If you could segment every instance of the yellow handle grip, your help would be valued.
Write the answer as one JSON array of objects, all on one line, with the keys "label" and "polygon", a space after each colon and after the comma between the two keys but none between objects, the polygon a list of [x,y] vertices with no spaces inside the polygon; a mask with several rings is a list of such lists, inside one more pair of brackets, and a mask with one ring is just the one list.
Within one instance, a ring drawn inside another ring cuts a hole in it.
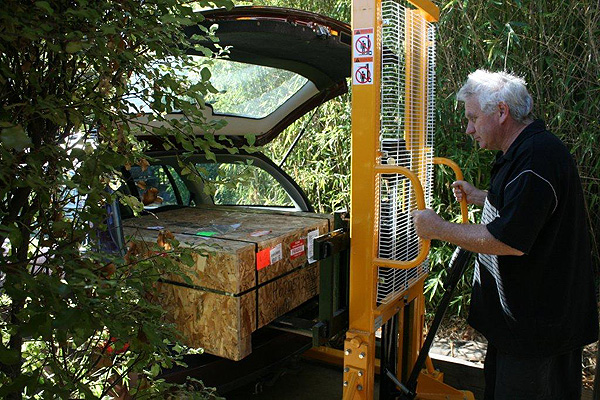
[{"label": "yellow handle grip", "polygon": [[[440,164],[448,166],[454,171],[457,180],[464,180],[463,174],[459,166],[453,161],[449,159],[440,157],[433,157],[433,164]],[[461,209],[462,223],[468,223],[468,210],[467,205],[466,196],[464,196],[460,203]]]},{"label": "yellow handle grip", "polygon": [[[379,165],[375,167],[375,174],[399,174],[403,175],[409,179],[415,191],[416,197],[417,209],[421,210],[425,209],[425,201],[423,188],[417,175],[407,168],[406,167],[389,165]],[[419,238],[422,244],[418,255],[412,260],[405,261],[376,258],[373,260],[373,264],[380,267],[388,267],[404,269],[412,268],[422,263],[428,255],[430,246],[430,240],[423,239]]]}]

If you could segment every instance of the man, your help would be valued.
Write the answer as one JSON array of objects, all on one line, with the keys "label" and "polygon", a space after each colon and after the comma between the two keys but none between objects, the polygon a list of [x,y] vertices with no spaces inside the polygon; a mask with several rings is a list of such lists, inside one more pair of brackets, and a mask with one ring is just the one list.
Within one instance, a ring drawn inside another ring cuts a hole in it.
[{"label": "man", "polygon": [[469,204],[483,205],[481,223],[470,225],[454,224],[443,220],[432,210],[414,211],[413,217],[418,235],[423,238],[444,240],[478,253],[474,274],[469,323],[489,340],[484,369],[486,382],[485,399],[507,400],[532,399],[562,400],[579,399],[581,395],[581,367],[582,347],[598,338],[598,324],[589,235],[583,193],[577,170],[569,152],[559,139],[546,130],[543,121],[532,119],[533,102],[523,79],[506,73],[478,70],[470,75],[456,97],[464,103],[468,124],[466,133],[474,138],[481,148],[499,151],[492,169],[489,191],[480,190],[465,181],[453,182],[454,193],[459,202],[464,196]]}]

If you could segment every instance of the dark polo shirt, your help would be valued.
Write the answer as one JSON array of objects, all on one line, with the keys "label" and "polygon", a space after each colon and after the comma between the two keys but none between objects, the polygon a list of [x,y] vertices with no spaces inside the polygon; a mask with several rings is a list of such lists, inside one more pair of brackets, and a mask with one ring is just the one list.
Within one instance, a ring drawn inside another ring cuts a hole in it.
[{"label": "dark polo shirt", "polygon": [[476,262],[469,319],[469,323],[480,332],[501,352],[518,355],[541,356],[559,354],[595,341],[598,337],[598,320],[591,257],[590,240],[582,187],[576,166],[568,150],[559,139],[545,129],[544,123],[539,120],[527,125],[505,154],[499,152],[492,170],[491,185],[485,202],[481,221],[495,238],[526,254],[522,256],[499,256],[479,254]]}]

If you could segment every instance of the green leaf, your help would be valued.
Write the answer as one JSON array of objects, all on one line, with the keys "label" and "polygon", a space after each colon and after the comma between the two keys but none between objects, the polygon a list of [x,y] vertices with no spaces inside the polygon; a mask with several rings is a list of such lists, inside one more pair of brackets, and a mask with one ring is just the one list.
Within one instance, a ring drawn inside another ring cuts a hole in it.
[{"label": "green leaf", "polygon": [[32,143],[30,138],[24,130],[21,125],[17,125],[12,127],[2,129],[2,133],[0,135],[0,140],[4,146],[5,146],[9,149],[13,149],[19,152],[23,151],[25,149],[30,147]]},{"label": "green leaf", "polygon": [[216,7],[224,7],[228,9],[229,10],[233,8],[234,7],[234,3],[230,0],[212,0],[212,4],[213,2]]},{"label": "green leaf", "polygon": [[83,49],[85,45],[83,42],[73,41],[66,44],[65,50],[67,53],[72,54],[77,52]]},{"label": "green leaf", "polygon": [[209,69],[205,67],[201,69],[201,76],[204,81],[206,81],[210,80],[211,76],[211,73]]},{"label": "green leaf", "polygon": [[35,4],[35,6],[45,11],[46,11],[47,14],[52,15],[54,14],[54,11],[50,5],[47,1],[36,1]]},{"label": "green leaf", "polygon": [[150,372],[152,377],[157,377],[160,372],[160,368],[159,364],[152,364]]},{"label": "green leaf", "polygon": [[11,350],[6,347],[0,342],[0,363],[3,364],[10,365],[14,365],[18,363],[20,359],[20,355],[18,351],[14,350]]}]

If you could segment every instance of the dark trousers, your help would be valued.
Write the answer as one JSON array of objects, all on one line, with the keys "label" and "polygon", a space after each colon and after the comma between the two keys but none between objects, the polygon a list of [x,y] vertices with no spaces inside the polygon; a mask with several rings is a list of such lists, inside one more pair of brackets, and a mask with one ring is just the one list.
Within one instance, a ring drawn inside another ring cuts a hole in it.
[{"label": "dark trousers", "polygon": [[579,400],[581,396],[582,374],[582,349],[580,348],[565,354],[546,357],[522,357],[506,354],[499,351],[492,345],[488,345],[484,367],[484,372],[486,385],[484,400]]}]

